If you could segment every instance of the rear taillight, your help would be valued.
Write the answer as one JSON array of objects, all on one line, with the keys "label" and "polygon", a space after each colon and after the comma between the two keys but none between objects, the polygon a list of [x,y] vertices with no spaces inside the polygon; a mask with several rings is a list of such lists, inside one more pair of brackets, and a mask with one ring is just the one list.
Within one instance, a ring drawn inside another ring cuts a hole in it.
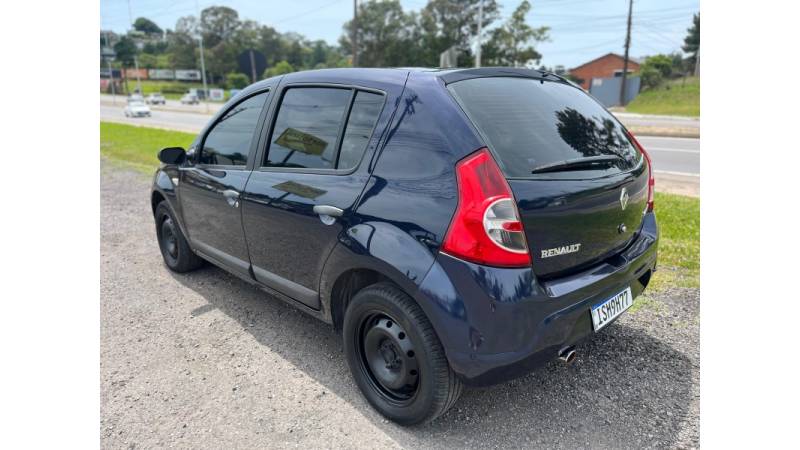
[{"label": "rear taillight", "polygon": [[487,149],[482,148],[458,162],[456,169],[458,192],[458,206],[442,246],[442,251],[465,260],[486,265],[505,267],[522,267],[532,265],[523,228],[511,190],[495,161]]},{"label": "rear taillight", "polygon": [[651,159],[649,155],[644,148],[638,141],[632,133],[628,132],[628,135],[630,139],[636,147],[642,154],[646,160],[648,165],[648,191],[647,208],[646,212],[650,212],[654,210],[654,187],[655,183],[652,163]]}]

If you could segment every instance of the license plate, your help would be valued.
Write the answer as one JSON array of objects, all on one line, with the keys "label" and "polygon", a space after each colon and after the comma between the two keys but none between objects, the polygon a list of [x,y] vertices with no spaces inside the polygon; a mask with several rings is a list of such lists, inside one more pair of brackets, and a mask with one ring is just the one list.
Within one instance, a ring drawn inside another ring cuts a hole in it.
[{"label": "license plate", "polygon": [[601,303],[592,306],[591,313],[594,331],[598,331],[633,305],[633,299],[630,287],[626,289]]}]

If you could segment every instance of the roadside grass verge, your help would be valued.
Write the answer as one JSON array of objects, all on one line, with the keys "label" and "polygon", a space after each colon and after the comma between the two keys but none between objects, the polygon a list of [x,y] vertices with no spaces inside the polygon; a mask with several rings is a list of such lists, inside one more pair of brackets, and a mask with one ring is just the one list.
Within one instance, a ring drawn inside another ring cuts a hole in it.
[{"label": "roadside grass verge", "polygon": [[700,199],[691,197],[657,192],[655,198],[655,209],[660,232],[660,239],[658,251],[658,268],[644,293],[635,300],[629,312],[634,313],[640,310],[647,310],[658,313],[663,311],[663,305],[656,296],[669,288],[700,288]]},{"label": "roadside grass verge", "polygon": [[696,117],[700,116],[700,79],[696,77],[688,77],[684,83],[683,79],[670,80],[657,88],[641,92],[636,98],[625,107],[626,112],[648,114],[691,116]]},{"label": "roadside grass verge", "polygon": [[159,163],[157,156],[158,151],[165,147],[172,146],[189,147],[195,136],[189,133],[106,122],[100,122],[100,151],[101,155],[116,163],[133,168],[145,173],[152,174]]},{"label": "roadside grass verge", "polygon": [[655,202],[655,210],[661,233],[658,252],[658,268],[648,290],[657,291],[670,287],[699,287],[700,261],[700,199],[686,196],[662,193],[656,193]]},{"label": "roadside grass verge", "polygon": [[[657,192],[655,199],[656,214],[661,233],[658,253],[658,270],[654,275],[642,300],[642,307],[653,301],[647,296],[671,287],[699,288],[700,258],[700,200],[692,197]],[[162,147],[177,146],[188,148],[194,138],[193,134],[166,130],[105,122],[100,122],[100,154],[115,163],[133,168],[150,175],[158,165],[157,153]]]}]

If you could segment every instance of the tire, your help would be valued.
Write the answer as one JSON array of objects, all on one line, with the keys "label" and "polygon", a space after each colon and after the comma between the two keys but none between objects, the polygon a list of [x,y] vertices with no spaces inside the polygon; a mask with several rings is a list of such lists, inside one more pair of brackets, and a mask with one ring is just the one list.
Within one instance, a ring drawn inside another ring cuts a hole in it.
[{"label": "tire", "polygon": [[419,306],[406,294],[391,283],[379,283],[367,287],[355,295],[346,310],[343,326],[344,351],[352,374],[365,399],[382,415],[402,425],[412,425],[432,421],[447,411],[458,399],[463,389],[462,384],[448,364],[444,350],[432,326]]},{"label": "tire", "polygon": [[155,218],[157,237],[160,250],[165,263],[170,270],[179,273],[185,273],[196,269],[202,266],[204,261],[191,250],[174,217],[166,201],[162,201],[156,208],[155,214]]}]

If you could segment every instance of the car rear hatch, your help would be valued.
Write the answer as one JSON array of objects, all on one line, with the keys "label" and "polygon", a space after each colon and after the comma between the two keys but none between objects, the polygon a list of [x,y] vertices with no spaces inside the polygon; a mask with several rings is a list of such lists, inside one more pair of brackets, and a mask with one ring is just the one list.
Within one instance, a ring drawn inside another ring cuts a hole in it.
[{"label": "car rear hatch", "polygon": [[486,77],[461,80],[449,84],[448,88],[477,129],[506,177],[517,204],[536,276],[545,278],[563,275],[580,270],[618,253],[635,237],[647,208],[649,175],[646,158],[638,151],[619,122],[594,99],[578,88],[565,82],[516,77]]}]

